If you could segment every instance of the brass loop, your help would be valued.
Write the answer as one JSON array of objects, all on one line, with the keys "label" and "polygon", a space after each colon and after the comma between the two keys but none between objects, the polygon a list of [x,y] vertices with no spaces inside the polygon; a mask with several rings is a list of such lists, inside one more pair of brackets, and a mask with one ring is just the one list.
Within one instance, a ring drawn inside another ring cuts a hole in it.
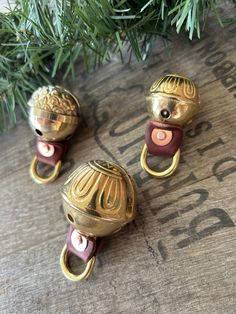
[{"label": "brass loop", "polygon": [[147,145],[145,144],[142,151],[140,159],[140,162],[143,169],[149,174],[157,178],[164,178],[169,176],[173,174],[177,167],[179,163],[180,157],[180,149],[178,149],[173,158],[172,161],[171,165],[165,170],[161,172],[156,172],[158,171],[153,170],[148,166],[147,159],[148,150],[147,149]]},{"label": "brass loop", "polygon": [[33,157],[30,167],[30,174],[34,181],[37,183],[41,184],[53,182],[58,177],[62,164],[61,160],[58,161],[54,168],[54,170],[52,174],[48,177],[44,178],[40,177],[37,172],[37,167],[38,161],[36,156]]},{"label": "brass loop", "polygon": [[69,252],[67,248],[67,245],[65,245],[61,253],[60,259],[60,263],[62,271],[66,278],[72,281],[76,282],[87,279],[90,275],[94,267],[96,261],[96,257],[94,255],[86,264],[86,266],[84,270],[81,274],[77,275],[71,272],[71,271],[68,267],[68,258]]}]

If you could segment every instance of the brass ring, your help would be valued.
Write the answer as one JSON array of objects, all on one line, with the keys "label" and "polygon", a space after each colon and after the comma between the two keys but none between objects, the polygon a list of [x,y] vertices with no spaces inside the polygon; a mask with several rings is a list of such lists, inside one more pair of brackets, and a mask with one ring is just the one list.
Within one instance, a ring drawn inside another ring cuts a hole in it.
[{"label": "brass ring", "polygon": [[30,174],[34,181],[40,184],[49,183],[55,181],[55,180],[58,176],[61,168],[62,163],[61,160],[58,161],[54,168],[54,170],[51,176],[44,178],[40,177],[37,172],[37,168],[38,160],[36,156],[33,157],[30,167]]},{"label": "brass ring", "polygon": [[65,245],[61,253],[60,258],[60,263],[62,271],[66,278],[70,280],[75,282],[80,281],[89,277],[94,267],[96,261],[96,257],[94,255],[86,264],[86,266],[84,270],[81,274],[77,275],[71,272],[69,268],[68,267],[68,254],[69,252],[67,248],[67,245]]},{"label": "brass ring", "polygon": [[180,149],[178,149],[173,158],[170,167],[165,170],[161,172],[158,172],[153,170],[148,166],[147,161],[147,155],[148,151],[147,149],[147,145],[145,144],[142,151],[140,159],[140,162],[143,169],[149,174],[153,176],[158,178],[167,177],[174,173],[179,163],[180,157]]}]

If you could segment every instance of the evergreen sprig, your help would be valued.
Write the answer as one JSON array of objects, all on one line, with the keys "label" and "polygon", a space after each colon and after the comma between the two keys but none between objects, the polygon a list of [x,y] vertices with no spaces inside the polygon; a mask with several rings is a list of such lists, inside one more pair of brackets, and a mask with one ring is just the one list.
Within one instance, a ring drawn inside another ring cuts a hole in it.
[{"label": "evergreen sprig", "polygon": [[74,63],[81,56],[88,68],[108,62],[113,52],[119,52],[123,59],[122,53],[124,46],[129,47],[130,53],[135,55],[138,60],[145,59],[153,38],[160,36],[166,39],[171,28],[175,29],[178,34],[182,29],[187,32],[191,40],[195,34],[200,37],[201,29],[209,13],[213,12],[222,25],[218,14],[215,0],[148,0],[113,0],[17,0],[15,6],[9,9],[8,14],[0,13],[0,133],[16,124],[16,104],[19,105],[24,115],[27,116],[27,97],[39,86],[48,82],[64,69],[63,79],[74,72]]}]

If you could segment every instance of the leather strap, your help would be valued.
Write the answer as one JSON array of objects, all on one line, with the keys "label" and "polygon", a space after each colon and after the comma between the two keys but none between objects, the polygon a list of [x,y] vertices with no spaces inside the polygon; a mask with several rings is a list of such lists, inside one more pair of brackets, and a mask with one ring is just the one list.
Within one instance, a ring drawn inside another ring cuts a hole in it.
[{"label": "leather strap", "polygon": [[[173,157],[180,146],[183,138],[183,132],[182,128],[175,126],[170,125],[166,123],[162,123],[155,121],[152,120],[148,122],[148,123],[145,134],[145,141],[147,146],[148,152],[149,153],[153,155],[157,155],[169,157]],[[167,144],[163,145],[159,145],[153,141],[153,134],[157,133],[158,131],[162,131],[163,129],[164,133],[163,131],[164,135],[167,130],[166,134],[170,135],[171,133],[170,140]]]},{"label": "leather strap", "polygon": [[[55,166],[59,160],[62,160],[68,149],[68,145],[67,141],[56,142],[48,141],[43,141],[38,138],[37,137],[36,150],[36,156],[38,161],[48,165]],[[52,146],[53,151],[53,155],[48,157],[42,154],[39,147],[42,144],[49,145],[49,147]]]},{"label": "leather strap", "polygon": [[87,245],[84,251],[80,252],[77,250],[75,248],[72,244],[71,239],[72,232],[75,230],[71,225],[70,227],[67,234],[66,242],[68,251],[72,253],[81,259],[86,263],[94,256],[99,252],[100,252],[102,246],[104,242],[103,238],[88,237],[84,236],[82,237],[85,237],[87,241]]}]

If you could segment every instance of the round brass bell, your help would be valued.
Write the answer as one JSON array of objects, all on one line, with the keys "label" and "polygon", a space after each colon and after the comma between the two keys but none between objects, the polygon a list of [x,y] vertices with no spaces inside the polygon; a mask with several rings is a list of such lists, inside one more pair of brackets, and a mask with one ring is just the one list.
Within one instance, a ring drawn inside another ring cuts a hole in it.
[{"label": "round brass bell", "polygon": [[150,89],[150,92],[146,99],[147,101],[147,108],[150,115],[152,119],[157,121],[166,123],[171,124],[182,127],[186,125],[192,121],[192,119],[199,110],[200,106],[199,95],[197,86],[189,78],[185,77],[175,74],[171,74],[163,77],[161,79],[154,82]]},{"label": "round brass bell", "polygon": [[28,103],[29,107],[29,122],[31,127],[37,136],[46,141],[60,141],[68,139],[71,137],[78,125],[80,120],[80,107],[78,99],[72,94],[67,90],[61,87],[57,86],[43,86],[45,87],[38,88],[32,95]]},{"label": "round brass bell", "polygon": [[[145,144],[141,153],[140,162],[143,169],[149,174],[157,178],[164,178],[173,174],[178,166],[180,158],[180,147],[183,135],[183,127],[191,122],[193,117],[196,115],[200,108],[199,94],[197,86],[189,78],[175,74],[169,74],[154,82],[150,89],[150,92],[146,99],[147,101],[147,108],[151,118],[146,130],[145,137]],[[151,168],[148,163],[148,154],[159,156],[172,157],[172,162],[164,171],[157,171]]]},{"label": "round brass bell", "polygon": [[134,181],[123,168],[111,162],[95,160],[83,164],[72,173],[62,188],[63,205],[65,215],[70,224],[82,234],[95,237],[103,237],[118,231],[126,224],[133,220],[135,216],[136,198],[136,191]]}]

